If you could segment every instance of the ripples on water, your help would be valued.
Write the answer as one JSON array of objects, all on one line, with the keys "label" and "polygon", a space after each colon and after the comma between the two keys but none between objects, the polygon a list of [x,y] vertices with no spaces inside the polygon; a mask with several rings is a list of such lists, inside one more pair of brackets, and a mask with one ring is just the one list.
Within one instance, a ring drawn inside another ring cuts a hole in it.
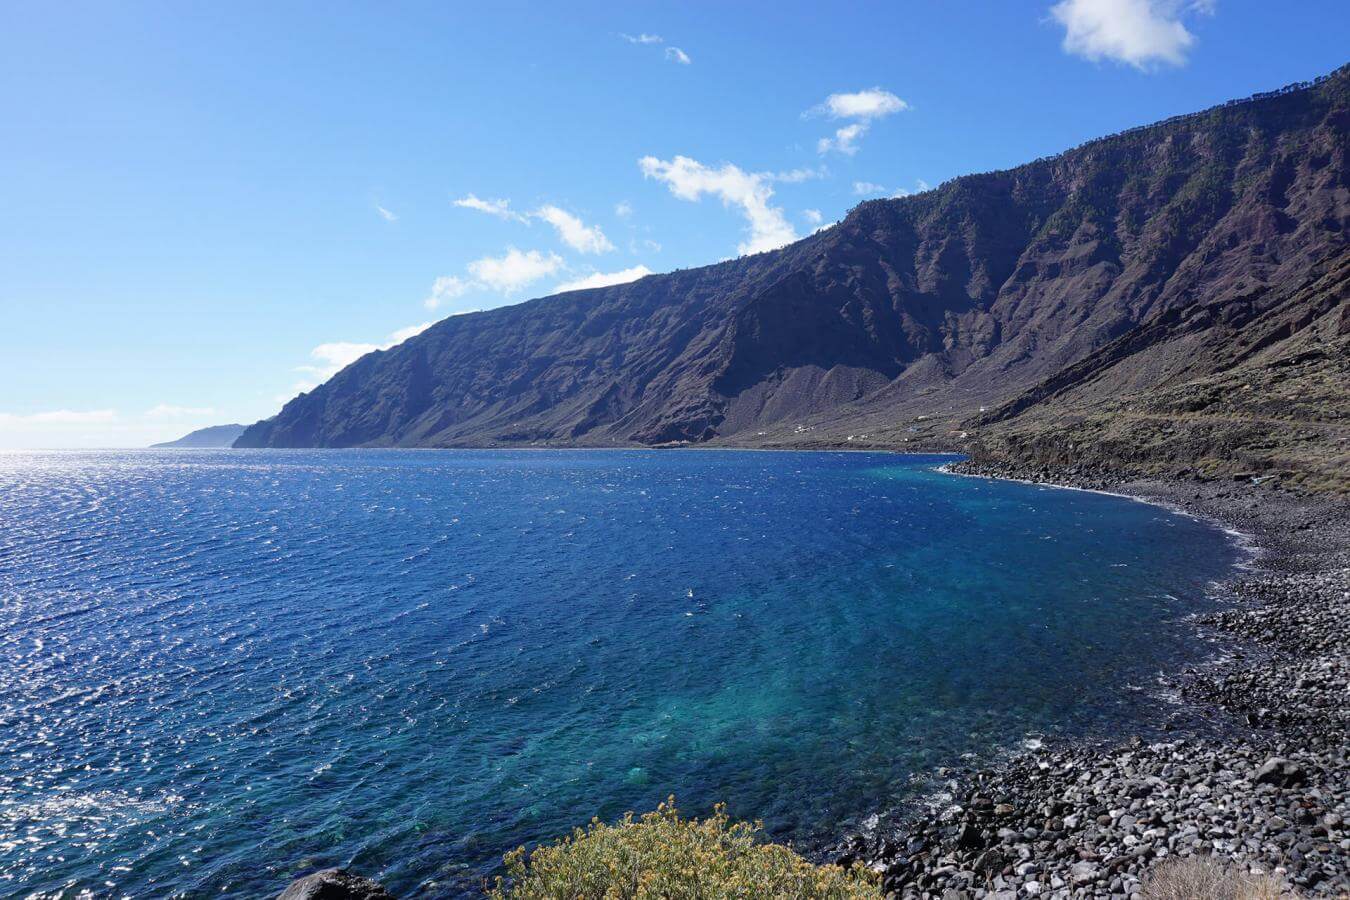
[{"label": "ripples on water", "polygon": [[0,895],[272,895],[299,871],[347,863],[407,894],[445,896],[471,889],[512,845],[559,835],[574,824],[653,806],[672,791],[695,813],[724,798],[735,816],[764,818],[774,834],[807,843],[906,794],[912,774],[1019,741],[1030,731],[1120,729],[1149,697],[1119,687],[1148,683],[1190,640],[1174,622],[1235,559],[1222,534],[1197,522],[1118,498],[943,476],[931,470],[937,459],[858,454],[708,452],[145,452],[0,454]]}]

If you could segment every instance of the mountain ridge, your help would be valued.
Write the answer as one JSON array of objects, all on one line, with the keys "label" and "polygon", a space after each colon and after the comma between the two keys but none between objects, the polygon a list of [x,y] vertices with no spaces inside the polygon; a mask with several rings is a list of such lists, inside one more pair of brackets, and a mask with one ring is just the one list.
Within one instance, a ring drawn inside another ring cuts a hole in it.
[{"label": "mountain ridge", "polygon": [[247,427],[242,424],[232,423],[206,427],[194,430],[176,440],[152,444],[150,449],[209,448],[230,448]]},{"label": "mountain ridge", "polygon": [[[1104,137],[1018,167],[956,178],[918,196],[860,203],[837,225],[776,251],[444,320],[396,347],[368,355],[242,434],[236,446],[624,446],[690,442],[747,446],[949,446],[1008,452],[1012,444],[998,439],[1046,401],[1094,403],[1084,378],[1125,394],[1159,388],[1200,372],[1190,354],[1199,334],[1262,318],[1277,300],[1298,310],[1344,305],[1344,283],[1317,285],[1345,254],[1350,208],[1346,155],[1350,66],[1316,80]],[[1318,319],[1291,313],[1286,341]],[[1097,355],[1120,340],[1110,361]],[[1203,323],[1185,311],[1206,310]]]}]

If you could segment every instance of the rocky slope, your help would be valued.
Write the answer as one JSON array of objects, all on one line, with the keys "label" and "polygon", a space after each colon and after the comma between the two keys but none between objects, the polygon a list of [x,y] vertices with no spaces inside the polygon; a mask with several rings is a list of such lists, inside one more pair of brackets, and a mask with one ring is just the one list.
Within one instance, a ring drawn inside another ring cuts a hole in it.
[{"label": "rocky slope", "polygon": [[1243,476],[1319,492],[1350,494],[1350,258],[1343,252],[1299,283],[1274,285],[1252,296],[1225,296],[1212,303],[1189,306],[1141,326],[1018,397],[967,424],[971,435],[967,448],[978,458],[1086,472],[1194,477]]},{"label": "rocky slope", "polygon": [[1350,222],[1350,66],[1321,80],[1123,133],[1012,170],[962,177],[918,196],[860,204],[838,226],[777,251],[445,320],[401,345],[366,356],[240,436],[240,447],[623,445],[684,441],[761,446],[958,446],[973,439],[976,452],[1024,453],[1029,443],[1076,447],[1085,438],[1132,445],[1159,415],[1189,435],[1168,440],[1167,465],[1180,469],[1259,441],[1257,419],[1278,419],[1281,438],[1258,461],[1303,473],[1303,445],[1319,445],[1308,483],[1335,482],[1344,449],[1347,226]]}]

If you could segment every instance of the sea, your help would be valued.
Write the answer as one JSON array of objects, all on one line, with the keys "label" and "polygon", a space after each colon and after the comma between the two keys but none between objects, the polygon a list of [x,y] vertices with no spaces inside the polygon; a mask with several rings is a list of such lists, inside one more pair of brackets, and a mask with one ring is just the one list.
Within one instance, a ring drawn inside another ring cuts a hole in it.
[{"label": "sea", "polygon": [[1158,678],[1205,651],[1188,617],[1214,606],[1212,585],[1239,564],[1243,551],[1218,527],[1127,498],[944,474],[945,457],[872,453],[709,450],[517,450],[174,451],[0,453],[0,897],[268,897],[311,870],[340,864],[377,878],[402,897],[472,896],[514,847],[555,839],[588,822],[651,809],[671,795],[692,816],[725,802],[732,817],[763,821],[766,835],[810,852],[871,815],[916,799],[937,768],[993,760],[1031,740],[1125,736],[1165,699]]}]

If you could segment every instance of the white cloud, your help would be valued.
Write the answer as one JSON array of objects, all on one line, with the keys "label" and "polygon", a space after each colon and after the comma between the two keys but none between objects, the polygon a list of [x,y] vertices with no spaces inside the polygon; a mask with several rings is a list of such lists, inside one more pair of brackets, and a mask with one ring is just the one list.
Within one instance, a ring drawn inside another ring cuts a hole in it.
[{"label": "white cloud", "polygon": [[808,112],[812,114],[826,115],[835,118],[869,120],[887,116],[909,109],[909,104],[894,94],[879,87],[852,93],[835,93],[830,95],[820,104]]},{"label": "white cloud", "polygon": [[389,337],[389,342],[385,345],[384,349],[398,344],[421,333],[431,326],[433,322],[428,321],[418,324],[409,326],[395,331]]},{"label": "white cloud", "polygon": [[628,201],[621,201],[614,206],[614,213],[618,218],[625,219],[630,219],[633,213],[633,208]]},{"label": "white cloud", "polygon": [[922,179],[916,179],[914,189],[898,188],[891,196],[895,198],[901,198],[924,192],[930,189],[929,183]]},{"label": "white cloud", "polygon": [[464,197],[452,201],[455,206],[479,211],[506,220],[525,221],[524,217],[509,209],[510,201],[503,199],[482,199],[471,193]]},{"label": "white cloud", "polygon": [[116,410],[109,409],[82,411],[61,409],[27,414],[0,413],[0,424],[17,426],[30,425],[81,425],[110,423],[117,420]]},{"label": "white cloud", "polygon": [[533,212],[531,216],[544,220],[554,227],[560,239],[571,248],[582,253],[600,253],[614,250],[613,245],[598,226],[587,226],[577,217],[557,206],[544,206]]},{"label": "white cloud", "polygon": [[802,211],[802,216],[810,225],[819,225],[823,220],[823,214],[817,209],[806,209]]},{"label": "white cloud", "polygon": [[867,131],[870,126],[865,122],[858,122],[837,129],[834,138],[822,138],[818,140],[817,149],[819,153],[824,154],[832,150],[851,156],[857,153],[859,149],[857,142]]},{"label": "white cloud", "polygon": [[319,345],[312,349],[310,355],[320,364],[300,366],[296,370],[316,375],[325,380],[363,356],[381,348],[379,344],[351,342],[330,342]]},{"label": "white cloud", "polygon": [[1195,39],[1180,18],[1186,12],[1213,14],[1214,0],[1062,0],[1050,8],[1050,16],[1066,29],[1062,45],[1065,52],[1094,61],[1110,59],[1144,70],[1157,63],[1183,65]]},{"label": "white cloud", "polygon": [[559,284],[554,289],[555,293],[611,286],[631,282],[654,273],[644,265],[639,265],[613,273],[601,273],[597,272],[583,278]]},{"label": "white cloud", "polygon": [[146,418],[172,418],[199,417],[217,415],[218,411],[211,407],[185,407],[161,403],[150,409],[144,414]]},{"label": "white cloud", "polygon": [[397,215],[381,205],[376,204],[375,208],[378,214],[387,222],[393,222],[399,220]]},{"label": "white cloud", "polygon": [[[532,250],[524,252],[510,246],[501,257],[483,257],[467,264],[468,278],[448,274],[436,278],[422,304],[427,310],[437,310],[473,291],[495,291],[508,295],[565,268],[564,260],[556,254]],[[598,228],[587,228],[575,217],[554,207],[546,207],[549,216],[539,216],[553,222],[563,240],[579,250],[595,252],[613,247]]]},{"label": "white cloud", "polygon": [[[659,35],[644,33],[633,35],[620,32],[619,37],[631,44],[640,45],[659,45],[664,43],[664,38]],[[664,49],[664,56],[666,60],[675,62],[684,65],[689,65],[692,61],[689,55],[679,47],[669,46]]]},{"label": "white cloud", "polygon": [[276,395],[275,400],[281,403],[287,402],[299,393],[310,391],[365,355],[378,350],[387,350],[424,331],[434,323],[429,321],[396,330],[381,343],[350,342],[344,341],[323,343],[313,348],[309,353],[314,363],[295,367],[297,371],[311,377],[293,383],[290,393]]},{"label": "white cloud", "polygon": [[[597,253],[611,251],[614,247],[599,226],[586,226],[578,217],[554,205],[546,205],[524,215],[511,210],[509,199],[482,199],[471,193],[452,202],[456,206],[475,210],[507,220],[529,224],[532,219],[542,220],[553,226],[561,240],[574,250],[584,253]],[[429,303],[429,308],[435,308]]]},{"label": "white cloud", "polygon": [[818,140],[817,149],[822,155],[833,150],[846,155],[855,155],[859,149],[858,142],[869,129],[872,121],[909,109],[909,104],[894,94],[878,87],[851,93],[835,93],[828,96],[826,100],[806,112],[804,116],[822,115],[837,119],[850,119],[854,121],[837,129],[833,137],[825,137]]},{"label": "white cloud", "polygon": [[771,176],[774,181],[791,184],[799,183],[814,179],[827,177],[828,170],[822,166],[818,168],[799,168],[775,173]]},{"label": "white cloud", "polygon": [[424,306],[431,310],[437,309],[448,301],[462,296],[471,289],[472,285],[456,276],[440,276],[434,280],[430,293],[424,300]]},{"label": "white cloud", "polygon": [[770,185],[772,177],[762,173],[748,173],[727,162],[716,170],[688,157],[679,156],[668,162],[648,155],[638,162],[645,177],[655,178],[665,183],[673,195],[684,200],[696,202],[706,193],[720,198],[725,206],[738,208],[747,220],[749,237],[738,246],[738,252],[743,255],[774,249],[795,240],[797,235],[780,208],[771,206],[769,202],[774,192]]},{"label": "white cloud", "polygon": [[916,179],[914,188],[898,188],[893,191],[884,185],[866,181],[854,181],[852,185],[852,193],[856,196],[873,196],[887,194],[893,198],[900,198],[930,190],[930,185],[922,179]]},{"label": "white cloud", "polygon": [[476,280],[488,288],[503,293],[511,293],[559,270],[563,265],[563,260],[554,253],[543,254],[536,250],[524,252],[510,246],[503,257],[485,257],[471,262],[467,267]]},{"label": "white cloud", "polygon": [[323,364],[318,366],[313,365],[298,367],[301,371],[322,375],[326,379],[368,353],[388,349],[420,333],[433,324],[432,322],[424,322],[397,330],[389,335],[383,343],[339,342],[331,342],[319,345],[311,350],[311,357]]}]

